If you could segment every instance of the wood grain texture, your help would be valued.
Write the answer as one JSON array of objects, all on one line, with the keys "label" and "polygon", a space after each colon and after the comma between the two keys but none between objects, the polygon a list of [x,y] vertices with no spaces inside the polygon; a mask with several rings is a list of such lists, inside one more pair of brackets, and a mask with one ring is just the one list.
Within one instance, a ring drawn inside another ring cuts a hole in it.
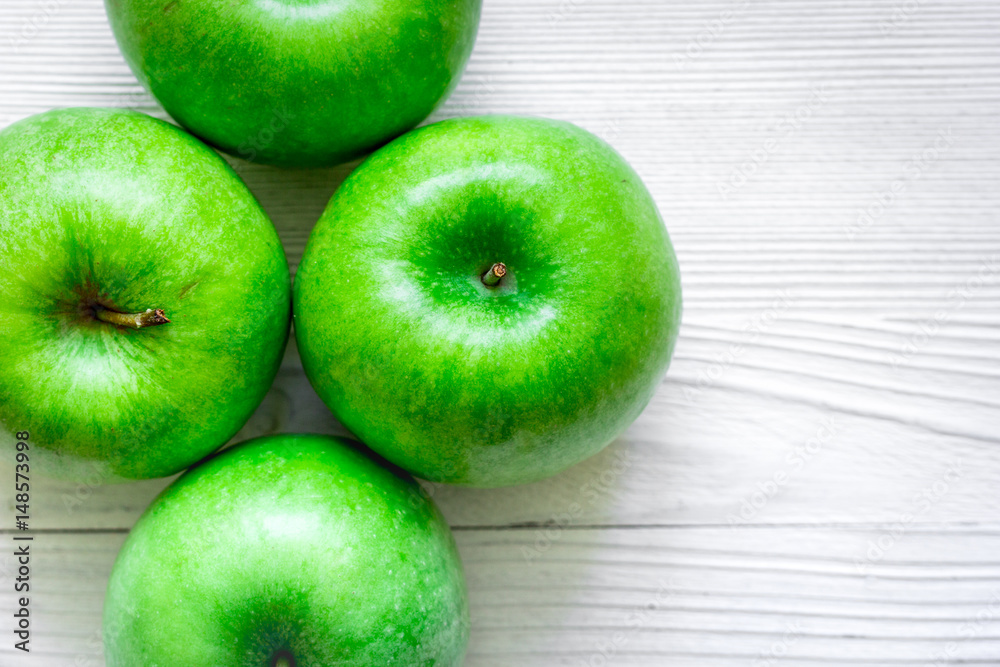
[{"label": "wood grain texture", "polygon": [[[863,665],[1000,664],[1000,626],[990,598],[1000,587],[1000,484],[1000,62],[1000,5],[982,0],[486,0],[479,39],[463,83],[434,119],[491,112],[545,115],[576,122],[606,138],[634,164],[660,206],[677,250],[684,282],[685,320],[670,374],[640,420],[604,453],[549,481],[515,489],[482,491],[430,486],[457,533],[472,587],[476,628],[470,665]],[[95,638],[104,581],[124,532],[168,479],[110,488],[39,480],[33,483],[32,527],[64,531],[38,536],[37,654],[26,662],[0,643],[0,665],[101,665]],[[98,0],[5,0],[0,5],[0,127],[51,107],[86,105],[130,107],[165,117],[123,64]],[[294,267],[325,203],[352,166],[320,171],[285,171],[232,161],[273,218]],[[305,381],[293,346],[273,390],[237,439],[275,431],[342,431]],[[9,528],[14,506],[7,487],[0,522]],[[869,563],[869,541],[891,547]],[[661,604],[659,582],[675,582]],[[802,631],[784,640],[790,622]]]},{"label": "wood grain texture", "polygon": [[[452,525],[501,526],[562,522],[571,513],[573,525],[640,525],[847,522],[891,522],[912,511],[917,522],[994,521],[1000,513],[1000,449],[988,431],[996,419],[997,380],[976,372],[922,370],[931,380],[912,384],[878,371],[889,369],[876,350],[844,341],[820,347],[816,339],[803,341],[800,322],[777,323],[753,342],[735,325],[686,326],[671,373],[647,410],[625,435],[600,455],[552,479],[523,487],[484,490],[428,485]],[[34,526],[41,528],[128,528],[168,480],[104,487],[36,479]],[[343,432],[306,382],[292,349],[283,370],[263,405],[235,440],[270,432]],[[729,365],[713,361],[736,341],[747,349]],[[13,518],[13,499],[6,498],[7,526]],[[951,386],[933,381],[935,377],[962,382]],[[933,501],[927,508],[921,499],[929,495]]]},{"label": "wood grain texture", "polygon": [[[872,544],[887,544],[884,530],[799,527],[728,529],[712,528],[567,530],[554,533],[542,543],[528,530],[460,530],[456,534],[468,576],[473,627],[467,667],[582,665],[802,665],[925,666],[942,658],[965,665],[996,665],[1000,645],[1000,524],[993,527],[908,530],[892,541],[877,562],[864,561]],[[52,667],[101,665],[100,617],[106,580],[124,533],[36,535],[32,606],[35,632],[32,658],[11,663],[10,647],[0,647],[2,664]],[[14,612],[9,596],[3,596],[0,613],[7,618]],[[973,541],[983,549],[977,554],[966,548]]]}]

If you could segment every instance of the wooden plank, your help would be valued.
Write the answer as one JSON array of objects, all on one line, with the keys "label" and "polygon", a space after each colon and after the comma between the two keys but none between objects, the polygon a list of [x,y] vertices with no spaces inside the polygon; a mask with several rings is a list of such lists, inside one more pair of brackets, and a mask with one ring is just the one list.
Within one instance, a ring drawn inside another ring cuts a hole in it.
[{"label": "wooden plank", "polygon": [[[468,576],[473,627],[467,666],[632,665],[927,665],[942,657],[969,665],[995,665],[1000,650],[1000,526],[913,529],[892,537],[890,529],[792,527],[566,530],[553,532],[544,543],[530,530],[464,530],[456,533]],[[0,663],[46,667],[103,664],[99,634],[104,587],[124,533],[70,534],[38,534],[32,548],[32,652],[30,660],[15,656],[8,641],[0,645]],[[13,612],[11,595],[0,596],[0,612],[8,619]],[[866,555],[879,542],[885,547],[874,561]],[[9,533],[0,536],[9,545]]]},{"label": "wooden plank", "polygon": [[[483,490],[428,485],[453,526],[500,526],[571,521],[573,525],[626,525],[839,522],[892,522],[909,512],[917,523],[952,520],[993,521],[1000,511],[1000,452],[996,439],[998,383],[995,347],[970,354],[969,340],[991,340],[990,329],[950,328],[894,372],[888,357],[905,341],[906,325],[869,330],[798,320],[790,312],[754,337],[736,324],[686,325],[674,367],[649,408],[621,439],[600,455],[552,479],[518,488]],[[32,528],[128,528],[168,480],[100,487],[34,478]],[[284,369],[264,404],[235,440],[271,432],[344,432],[304,379],[293,349],[289,351]],[[9,494],[4,497],[3,525],[12,525],[15,503]],[[0,479],[13,476],[9,465],[0,469]],[[733,344],[746,346],[741,354],[730,354]]]},{"label": "wooden plank", "polygon": [[[525,113],[569,119],[605,137],[631,161],[649,186],[671,231],[684,276],[685,320],[671,372],[642,418],[606,452],[549,481],[505,491],[429,487],[457,532],[470,581],[475,626],[469,665],[912,665],[1000,663],[1000,628],[993,596],[1000,594],[1000,490],[1000,321],[996,213],[1000,208],[1000,5],[982,0],[752,0],[486,0],[480,38],[463,82],[434,119],[480,113]],[[98,0],[6,0],[0,4],[0,126],[56,105],[129,106],[163,117],[119,56]],[[38,534],[36,640],[31,666],[102,665],[97,624],[107,574],[124,532]],[[99,488],[34,478],[31,526],[56,530],[127,529],[167,480]],[[294,268],[323,206],[350,169],[285,171],[233,162],[274,220]],[[275,431],[343,432],[305,381],[293,347],[273,390],[237,439]],[[14,505],[4,491],[0,527],[10,527]],[[26,664],[3,643],[0,664]],[[12,595],[2,595],[0,613],[9,615]],[[0,557],[5,588],[10,562]]]}]

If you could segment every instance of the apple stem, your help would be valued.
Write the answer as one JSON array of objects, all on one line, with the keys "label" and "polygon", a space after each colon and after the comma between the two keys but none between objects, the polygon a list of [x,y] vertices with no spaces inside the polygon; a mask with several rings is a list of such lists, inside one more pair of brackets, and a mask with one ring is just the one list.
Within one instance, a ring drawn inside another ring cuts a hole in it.
[{"label": "apple stem", "polygon": [[134,329],[165,324],[170,322],[162,309],[148,309],[143,312],[128,314],[110,310],[101,306],[95,306],[95,314],[98,319],[104,322]]},{"label": "apple stem", "polygon": [[482,283],[488,287],[496,287],[507,271],[505,264],[501,263],[494,263],[491,267],[482,277]]}]

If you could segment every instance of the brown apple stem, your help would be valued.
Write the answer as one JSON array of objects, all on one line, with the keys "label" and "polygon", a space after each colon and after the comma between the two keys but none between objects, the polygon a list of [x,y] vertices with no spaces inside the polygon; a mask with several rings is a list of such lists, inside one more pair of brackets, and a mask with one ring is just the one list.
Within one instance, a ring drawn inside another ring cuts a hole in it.
[{"label": "brown apple stem", "polygon": [[110,310],[98,305],[95,309],[95,314],[98,319],[105,322],[134,329],[165,324],[170,322],[162,309],[148,309],[143,312],[128,314]]},{"label": "brown apple stem", "polygon": [[507,271],[505,264],[501,263],[495,263],[482,277],[482,283],[488,287],[496,287]]}]

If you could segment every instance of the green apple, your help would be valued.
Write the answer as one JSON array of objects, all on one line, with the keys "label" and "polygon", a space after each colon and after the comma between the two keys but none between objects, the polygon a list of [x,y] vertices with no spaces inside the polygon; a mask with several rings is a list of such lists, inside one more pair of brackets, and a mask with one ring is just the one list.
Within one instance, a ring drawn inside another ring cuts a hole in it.
[{"label": "green apple", "polygon": [[456,85],[474,44],[482,0],[105,0],[107,13],[121,50],[133,71],[174,119],[207,142],[242,158],[271,164],[308,167],[338,164],[364,154],[419,124]]},{"label": "green apple", "polygon": [[608,144],[574,125],[550,120],[496,116],[447,121],[413,131],[373,154],[343,183],[312,232],[295,281],[293,303],[296,335],[305,370],[318,394],[351,431],[387,459],[426,479],[478,486],[512,485],[550,476],[604,448],[640,414],[666,371],[681,318],[681,286],[675,255],[655,203],[636,173]]},{"label": "green apple", "polygon": [[252,440],[225,451],[183,474],[154,501],[132,530],[117,559],[109,581],[104,610],[105,651],[108,667],[225,667],[430,666],[460,666],[470,628],[461,562],[448,526],[427,494],[404,472],[380,465],[348,441],[323,436],[279,435]]},{"label": "green apple", "polygon": [[78,108],[49,112],[23,120],[0,132],[0,421],[0,443],[10,452],[17,432],[30,432],[32,471],[62,478],[113,481],[172,475],[217,449],[240,429],[267,392],[280,364],[291,318],[288,263],[272,223],[240,179],[216,153],[180,129],[136,112]]}]

